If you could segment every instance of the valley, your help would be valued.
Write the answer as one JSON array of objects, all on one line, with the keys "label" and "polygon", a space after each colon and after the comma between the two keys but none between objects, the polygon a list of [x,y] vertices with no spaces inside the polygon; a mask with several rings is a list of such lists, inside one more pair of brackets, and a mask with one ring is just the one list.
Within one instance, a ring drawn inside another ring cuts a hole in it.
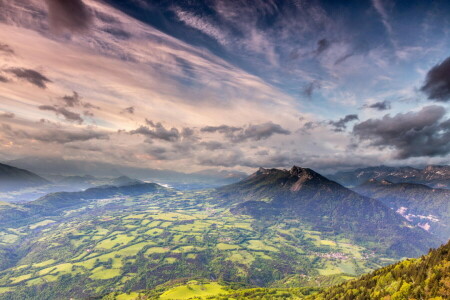
[{"label": "valley", "polygon": [[[335,236],[315,230],[297,219],[286,219],[282,221],[259,221],[247,215],[235,215],[215,203],[213,190],[195,192],[151,193],[130,197],[117,197],[97,200],[93,203],[69,209],[59,215],[31,220],[26,226],[2,228],[2,245],[9,251],[19,245],[14,251],[14,266],[1,271],[0,290],[2,299],[32,299],[38,295],[43,298],[47,295],[72,295],[80,297],[99,295],[115,291],[150,289],[179,278],[204,279],[227,282],[239,282],[245,286],[325,286],[341,282],[394,261],[391,257],[367,249],[342,236]],[[82,281],[83,289],[78,285]]]}]

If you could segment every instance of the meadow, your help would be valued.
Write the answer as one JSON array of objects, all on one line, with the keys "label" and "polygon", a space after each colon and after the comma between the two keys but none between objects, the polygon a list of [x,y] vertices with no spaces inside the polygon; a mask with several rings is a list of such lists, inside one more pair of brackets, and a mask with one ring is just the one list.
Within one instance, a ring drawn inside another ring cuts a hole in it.
[{"label": "meadow", "polygon": [[[379,266],[382,261],[372,253],[342,237],[326,234],[308,227],[299,220],[291,219],[259,221],[245,215],[234,215],[225,207],[216,204],[209,190],[190,192],[176,192],[171,195],[150,194],[134,197],[117,197],[110,199],[103,199],[50,218],[33,220],[25,225],[0,229],[0,241],[7,247],[17,247],[23,254],[13,266],[0,271],[0,298],[8,299],[11,293],[28,295],[49,293],[74,294],[81,296],[103,295],[117,291],[130,291],[155,288],[182,278],[190,281],[193,292],[197,289],[191,281],[207,279],[212,282],[203,287],[206,296],[210,290],[223,292],[219,283],[239,283],[245,286],[254,287],[323,286],[349,279]],[[161,299],[170,299],[170,293],[177,294],[183,288],[178,288],[168,293],[161,292]],[[75,284],[81,282],[83,287]]]}]

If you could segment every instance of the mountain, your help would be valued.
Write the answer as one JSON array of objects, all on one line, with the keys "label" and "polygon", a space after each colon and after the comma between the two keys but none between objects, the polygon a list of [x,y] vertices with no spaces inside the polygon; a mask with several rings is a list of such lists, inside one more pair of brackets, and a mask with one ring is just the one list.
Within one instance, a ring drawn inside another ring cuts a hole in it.
[{"label": "mountain", "polygon": [[414,228],[403,218],[377,200],[362,196],[319,174],[310,169],[295,166],[290,170],[268,169],[260,168],[257,172],[240,182],[216,189],[217,194],[223,199],[223,205],[233,205],[231,212],[235,214],[246,214],[262,220],[273,219],[286,220],[292,218],[297,218],[321,232],[329,232],[362,243],[375,251],[380,251],[396,256],[416,256],[421,254],[431,247],[439,244],[436,238],[419,228]]},{"label": "mountain", "polygon": [[52,211],[77,205],[94,200],[110,198],[117,196],[136,196],[148,193],[168,191],[168,189],[154,183],[137,183],[139,184],[134,184],[122,186],[103,186],[91,188],[84,191],[76,192],[62,192],[52,193],[33,201],[29,202],[24,205],[26,207],[39,208],[39,210]]},{"label": "mountain", "polygon": [[7,192],[27,188],[40,186],[45,185],[50,183],[49,181],[31,172],[24,169],[20,169],[12,166],[0,163],[0,192]]},{"label": "mountain", "polygon": [[400,299],[450,299],[450,242],[445,245],[437,249],[431,250],[427,255],[417,259],[409,259],[377,270],[360,278],[329,289],[322,293],[311,297],[311,299]]},{"label": "mountain", "polygon": [[450,166],[430,165],[422,169],[407,167],[391,167],[383,166],[363,168],[350,171],[338,172],[327,177],[336,181],[345,186],[352,187],[362,184],[370,179],[376,179],[380,180],[384,179],[396,183],[405,182],[423,184],[437,188],[450,188]]},{"label": "mountain", "polygon": [[140,180],[136,179],[133,179],[127,176],[121,176],[111,180],[111,185],[116,186],[123,186],[130,185],[143,184],[144,182]]},{"label": "mountain", "polygon": [[74,192],[61,192],[51,193],[33,201],[27,202],[23,204],[13,204],[4,202],[0,202],[0,228],[8,226],[12,223],[23,224],[27,223],[29,218],[57,215],[67,209],[71,209],[88,204],[92,201],[117,197],[128,197],[142,195],[148,193],[161,193],[172,194],[171,190],[154,183],[142,183],[123,186],[103,186],[91,188],[84,191]]},{"label": "mountain", "polygon": [[450,190],[431,188],[425,185],[408,183],[395,183],[385,180],[380,180],[372,179],[353,189],[355,191],[362,195],[379,200],[403,216],[414,225],[419,226],[441,238],[442,241],[447,241],[450,236]]},{"label": "mountain", "polygon": [[166,184],[182,190],[210,188],[232,183],[240,180],[248,175],[244,173],[235,171],[220,170],[212,169],[188,173],[177,171],[134,167],[126,166],[119,166],[107,163],[76,160],[70,160],[54,158],[38,157],[26,157],[10,161],[9,163],[45,176],[49,178],[54,178],[56,174],[60,177],[70,177],[74,176],[83,177],[87,174],[99,178],[124,176],[157,183]]}]

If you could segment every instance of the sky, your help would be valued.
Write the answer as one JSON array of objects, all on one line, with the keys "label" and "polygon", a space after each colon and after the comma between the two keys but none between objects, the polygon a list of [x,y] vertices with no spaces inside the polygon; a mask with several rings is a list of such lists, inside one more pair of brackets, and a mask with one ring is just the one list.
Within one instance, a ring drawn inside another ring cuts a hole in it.
[{"label": "sky", "polygon": [[394,1],[390,0],[340,1],[187,0],[183,1],[117,0],[0,0],[0,161],[29,158],[97,162],[125,166],[193,172],[208,169],[238,170],[248,172],[261,166],[286,168],[295,164],[328,173],[364,166],[450,164],[450,121],[449,117],[450,85],[450,1]]}]

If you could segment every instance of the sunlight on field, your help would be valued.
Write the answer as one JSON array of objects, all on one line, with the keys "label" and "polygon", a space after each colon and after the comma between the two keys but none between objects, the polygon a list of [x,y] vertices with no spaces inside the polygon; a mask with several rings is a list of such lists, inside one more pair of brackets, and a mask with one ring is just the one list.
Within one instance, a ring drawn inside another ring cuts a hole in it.
[{"label": "sunlight on field", "polygon": [[227,293],[223,286],[215,282],[202,284],[196,281],[192,281],[184,285],[173,288],[163,293],[160,297],[160,299],[165,300],[178,299],[182,300],[183,299],[187,299],[195,297],[205,298],[206,297]]}]

